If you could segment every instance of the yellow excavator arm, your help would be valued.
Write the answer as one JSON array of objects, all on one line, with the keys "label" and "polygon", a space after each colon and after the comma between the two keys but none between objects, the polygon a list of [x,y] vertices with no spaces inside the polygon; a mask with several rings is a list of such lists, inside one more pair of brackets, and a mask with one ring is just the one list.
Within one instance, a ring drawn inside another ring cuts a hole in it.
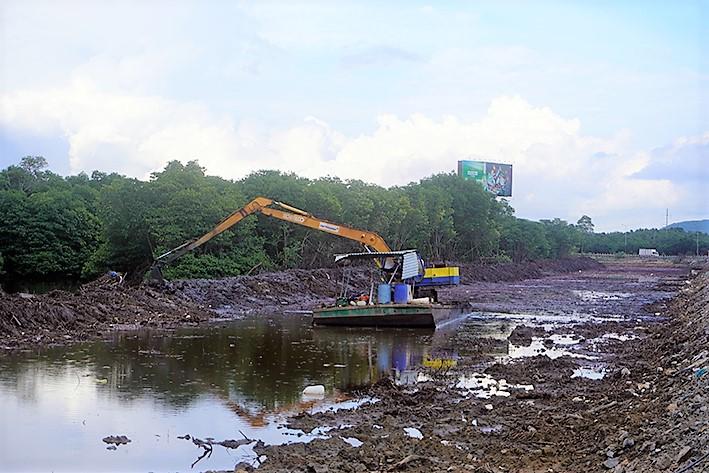
[{"label": "yellow excavator arm", "polygon": [[318,218],[307,212],[283,203],[264,197],[257,197],[243,207],[235,211],[222,220],[211,230],[197,239],[188,241],[156,258],[153,269],[159,271],[160,267],[172,262],[230,228],[247,216],[258,213],[284,221],[292,223],[359,242],[369,249],[379,252],[390,252],[391,250],[382,237],[376,233],[352,228]]}]

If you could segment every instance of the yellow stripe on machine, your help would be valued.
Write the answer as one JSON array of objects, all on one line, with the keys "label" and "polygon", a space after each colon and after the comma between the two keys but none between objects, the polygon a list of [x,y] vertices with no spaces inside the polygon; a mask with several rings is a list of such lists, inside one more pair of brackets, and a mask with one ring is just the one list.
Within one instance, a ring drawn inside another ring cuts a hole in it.
[{"label": "yellow stripe on machine", "polygon": [[424,276],[426,278],[453,277],[459,276],[459,267],[437,267],[435,268],[426,268]]}]

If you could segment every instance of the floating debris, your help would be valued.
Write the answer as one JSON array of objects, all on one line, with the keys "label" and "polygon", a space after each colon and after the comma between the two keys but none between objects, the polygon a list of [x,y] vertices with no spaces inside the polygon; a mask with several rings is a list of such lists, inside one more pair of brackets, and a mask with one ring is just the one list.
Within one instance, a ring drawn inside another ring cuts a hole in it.
[{"label": "floating debris", "polygon": [[123,445],[130,443],[132,441],[127,436],[123,435],[118,435],[120,436],[108,436],[102,439],[102,441],[108,444]]},{"label": "floating debris", "polygon": [[311,386],[307,386],[302,392],[303,398],[323,398],[325,395],[325,387],[322,385],[315,385]]}]

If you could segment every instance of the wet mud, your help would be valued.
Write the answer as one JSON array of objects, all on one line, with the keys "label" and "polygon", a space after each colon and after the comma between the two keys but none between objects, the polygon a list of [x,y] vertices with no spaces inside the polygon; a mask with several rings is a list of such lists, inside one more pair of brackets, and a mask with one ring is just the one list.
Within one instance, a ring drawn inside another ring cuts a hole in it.
[{"label": "wet mud", "polygon": [[[512,284],[479,282],[455,289],[473,293],[496,312],[477,315],[507,319],[507,339],[485,337],[474,317],[466,321],[448,340],[448,348],[459,355],[454,366],[444,371],[420,367],[414,376],[394,376],[360,392],[378,400],[356,410],[319,414],[303,414],[290,419],[289,427],[308,431],[325,426],[345,426],[327,439],[283,446],[256,446],[255,451],[265,459],[258,471],[381,471],[574,472],[603,471],[624,472],[709,471],[707,456],[709,452],[709,374],[709,276],[680,265],[636,265],[615,264],[577,274],[558,275]],[[357,447],[345,439],[357,439]]]},{"label": "wet mud", "polygon": [[[436,349],[414,366],[391,369],[390,375],[372,384],[348,389],[347,396],[355,400],[353,409],[307,409],[286,419],[280,428],[294,434],[292,443],[270,445],[256,438],[237,437],[236,451],[247,450],[254,453],[235,465],[235,471],[293,472],[452,471],[502,472],[605,471],[622,472],[707,471],[709,463],[709,274],[702,267],[656,260],[628,260],[601,265],[588,259],[518,267],[516,278],[500,277],[494,267],[469,271],[461,286],[444,290],[441,298],[471,302],[476,311],[437,340]],[[2,322],[3,344],[21,346],[21,332],[38,337],[37,343],[69,343],[82,336],[101,336],[101,330],[133,325],[166,328],[206,321],[211,317],[235,317],[258,310],[267,313],[311,308],[332,298],[339,275],[334,269],[257,275],[220,281],[182,281],[162,291],[151,288],[127,290],[102,280],[73,294],[51,293],[45,296],[0,295]],[[229,447],[202,434],[202,445],[181,440],[201,455]],[[362,269],[353,279],[368,285],[369,271]],[[316,332],[316,338],[326,338],[329,332]]]},{"label": "wet mud", "polygon": [[106,337],[113,330],[147,328],[167,329],[198,324],[209,320],[214,315],[211,311],[188,300],[153,287],[129,288],[106,276],[80,287],[76,292],[55,290],[45,294],[32,294],[22,293],[8,294],[0,290],[0,352],[76,343],[82,341]]},{"label": "wet mud", "polygon": [[[292,270],[220,279],[179,280],[160,287],[144,284],[138,288],[128,287],[107,277],[103,277],[82,286],[75,292],[55,290],[45,294],[5,293],[0,288],[0,350],[7,351],[73,343],[105,337],[111,331],[146,327],[164,330],[204,323],[216,318],[231,318],[246,314],[277,314],[309,310],[333,302],[344,274],[342,269],[327,268],[311,270]],[[537,277],[550,272],[573,271],[583,268],[598,267],[600,263],[588,258],[572,258],[561,260],[514,264],[465,266],[461,269],[467,280],[504,280]],[[368,288],[373,278],[370,266],[351,267],[346,273],[351,288]],[[454,297],[466,298],[468,294],[450,294]]]}]

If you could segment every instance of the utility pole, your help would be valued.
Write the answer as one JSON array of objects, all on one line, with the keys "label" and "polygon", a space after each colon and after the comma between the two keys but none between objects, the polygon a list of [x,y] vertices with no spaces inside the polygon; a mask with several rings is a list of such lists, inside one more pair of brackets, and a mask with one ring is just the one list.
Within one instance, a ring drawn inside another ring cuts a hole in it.
[{"label": "utility pole", "polygon": [[669,224],[669,208],[666,208],[666,223],[665,227],[667,227]]}]

